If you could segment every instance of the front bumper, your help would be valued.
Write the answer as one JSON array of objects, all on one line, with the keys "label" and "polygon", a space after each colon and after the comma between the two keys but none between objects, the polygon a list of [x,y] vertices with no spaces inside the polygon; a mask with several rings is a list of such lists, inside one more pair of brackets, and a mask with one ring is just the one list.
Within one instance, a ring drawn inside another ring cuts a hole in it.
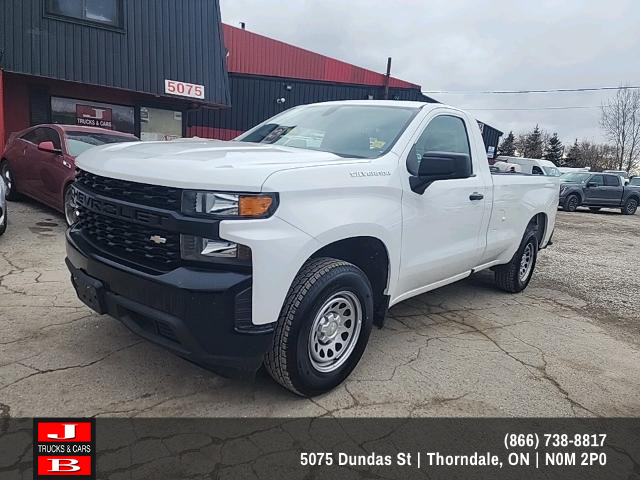
[{"label": "front bumper", "polygon": [[105,313],[119,320],[137,334],[191,361],[227,374],[248,373],[254,372],[261,366],[264,353],[271,347],[273,336],[273,324],[266,326],[256,326],[251,323],[251,274],[231,271],[194,269],[182,267],[160,275],[153,275],[138,271],[116,262],[95,249],[71,228],[67,233],[67,265],[71,273],[73,283],[80,298],[87,303],[85,291],[89,287],[98,297],[87,304],[99,313]]}]

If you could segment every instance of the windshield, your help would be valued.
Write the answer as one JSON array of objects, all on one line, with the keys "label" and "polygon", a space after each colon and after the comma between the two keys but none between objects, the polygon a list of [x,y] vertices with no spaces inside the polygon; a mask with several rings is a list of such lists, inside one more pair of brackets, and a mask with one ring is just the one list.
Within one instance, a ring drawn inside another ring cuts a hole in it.
[{"label": "windshield", "polygon": [[636,186],[640,186],[640,177],[634,177],[629,181],[629,185]]},{"label": "windshield", "polygon": [[561,182],[570,183],[583,183],[590,177],[591,173],[564,173],[560,178]]},{"label": "windshield", "polygon": [[237,141],[272,144],[311,150],[330,152],[343,157],[376,158],[388,152],[417,112],[418,108],[412,108],[372,105],[315,105],[295,108],[273,118],[238,137]]},{"label": "windshield", "polygon": [[549,167],[543,166],[542,168],[545,174],[545,175],[550,176],[557,177],[561,176],[561,174],[559,170],[555,167]]},{"label": "windshield", "polygon": [[106,144],[136,141],[136,138],[122,135],[113,134],[76,131],[66,131],[67,146],[69,155],[76,157],[85,151],[93,147]]}]

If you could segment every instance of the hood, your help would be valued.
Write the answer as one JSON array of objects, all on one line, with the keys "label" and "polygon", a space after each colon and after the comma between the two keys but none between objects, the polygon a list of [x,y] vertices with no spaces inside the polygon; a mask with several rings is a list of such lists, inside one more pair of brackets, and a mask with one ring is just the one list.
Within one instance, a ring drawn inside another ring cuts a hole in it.
[{"label": "hood", "polygon": [[282,170],[341,163],[361,163],[359,159],[345,159],[334,154],[275,145],[228,141],[191,139],[166,142],[141,142],[103,145],[84,152],[76,159],[76,165],[81,169],[97,175],[143,183],[189,189],[240,191],[260,191],[262,184],[272,174]]}]

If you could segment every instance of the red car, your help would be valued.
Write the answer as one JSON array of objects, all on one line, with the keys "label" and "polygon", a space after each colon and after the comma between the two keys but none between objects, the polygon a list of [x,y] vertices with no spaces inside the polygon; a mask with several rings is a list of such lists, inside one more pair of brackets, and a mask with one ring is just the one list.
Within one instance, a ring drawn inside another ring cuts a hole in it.
[{"label": "red car", "polygon": [[138,141],[134,135],[98,128],[48,124],[33,127],[11,135],[5,150],[0,159],[0,173],[7,187],[7,199],[14,200],[21,194],[31,197],[65,214],[66,221],[70,225],[75,219],[75,209],[71,203],[70,186],[75,177],[75,158],[89,148],[103,144]]}]

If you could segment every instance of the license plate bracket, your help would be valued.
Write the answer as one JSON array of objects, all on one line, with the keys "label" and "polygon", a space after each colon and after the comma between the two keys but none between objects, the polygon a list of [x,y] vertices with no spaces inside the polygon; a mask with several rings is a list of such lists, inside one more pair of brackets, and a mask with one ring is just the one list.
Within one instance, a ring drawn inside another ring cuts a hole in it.
[{"label": "license plate bracket", "polygon": [[71,279],[79,299],[90,308],[101,315],[106,313],[106,309],[104,299],[104,284],[100,281],[85,274],[84,272],[77,270],[72,274]]}]

